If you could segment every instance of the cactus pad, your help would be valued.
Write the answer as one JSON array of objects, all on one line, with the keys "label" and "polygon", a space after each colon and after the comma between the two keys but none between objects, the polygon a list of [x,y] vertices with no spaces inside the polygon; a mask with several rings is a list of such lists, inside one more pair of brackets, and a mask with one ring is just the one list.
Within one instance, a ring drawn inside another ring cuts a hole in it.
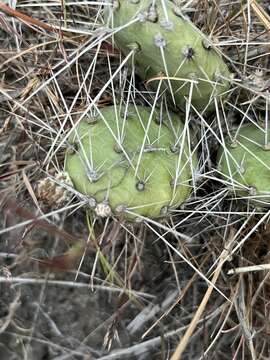
[{"label": "cactus pad", "polygon": [[199,110],[212,110],[214,106],[213,101],[213,96],[219,96],[228,90],[231,75],[226,65],[219,54],[215,50],[209,39],[191,22],[182,15],[179,10],[171,1],[161,0],[126,0],[118,1],[109,1],[105,9],[105,19],[111,27],[118,30],[113,36],[121,51],[126,55],[134,49],[134,55],[132,62],[135,66],[135,70],[147,83],[150,88],[156,91],[161,77],[162,79],[162,92],[166,87],[166,94],[176,108],[186,109],[186,99],[192,90],[192,105]]},{"label": "cactus pad", "polygon": [[154,218],[166,216],[168,210],[180,205],[188,198],[192,187],[191,183],[193,168],[196,164],[196,156],[191,155],[188,144],[189,135],[176,114],[158,114],[150,108],[129,105],[126,111],[117,106],[109,106],[97,111],[99,115],[89,116],[81,121],[72,132],[69,139],[70,147],[66,152],[65,168],[69,175],[76,190],[90,198],[97,214],[104,217],[112,215],[121,216],[126,219],[134,220],[139,215]]},{"label": "cactus pad", "polygon": [[228,139],[226,141],[226,153],[222,147],[218,155],[219,169],[223,175],[226,181],[234,190],[236,195],[245,197],[262,206],[270,206],[270,130],[267,131],[261,127],[250,124],[242,127],[233,139],[233,141]]}]

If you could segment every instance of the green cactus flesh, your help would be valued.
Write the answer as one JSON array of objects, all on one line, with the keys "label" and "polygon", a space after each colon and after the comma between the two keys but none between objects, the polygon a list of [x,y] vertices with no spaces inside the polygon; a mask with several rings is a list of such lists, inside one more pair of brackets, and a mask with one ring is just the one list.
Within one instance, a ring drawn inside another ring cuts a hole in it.
[{"label": "green cactus flesh", "polygon": [[[167,99],[171,101],[175,107],[185,110],[187,100],[192,90],[192,105],[200,111],[204,109],[213,110],[214,106],[213,97],[222,95],[228,90],[231,76],[227,66],[219,55],[214,49],[209,39],[191,22],[178,13],[174,4],[170,1],[160,0],[153,1],[149,0],[125,0],[113,2],[114,6],[105,6],[105,19],[109,25],[117,30],[113,37],[121,51],[126,55],[134,48],[134,56],[131,61],[135,66],[135,70],[147,83],[150,89],[157,90],[160,79],[163,77],[161,91],[166,88]],[[131,22],[130,26],[125,25]]]},{"label": "green cactus flesh", "polygon": [[70,147],[66,152],[65,168],[69,175],[76,190],[83,194],[95,199],[96,204],[96,210],[102,208],[101,204],[107,204],[110,210],[106,215],[115,214],[127,219],[133,219],[140,215],[152,218],[163,217],[168,209],[178,206],[188,198],[192,187],[190,183],[197,156],[191,154],[188,144],[188,134],[178,116],[174,114],[164,115],[158,124],[157,118],[161,118],[154,110],[153,114],[150,108],[129,105],[126,117],[125,111],[118,106],[109,106],[99,110],[98,116],[93,117],[89,116],[81,121],[72,132],[69,139]]},{"label": "green cactus flesh", "polygon": [[252,124],[248,125],[242,126],[233,139],[233,141],[229,139],[226,140],[226,147],[221,147],[218,154],[218,162],[219,168],[229,186],[234,190],[235,194],[251,200],[258,205],[263,206],[270,206],[270,130],[266,131],[266,130]]}]

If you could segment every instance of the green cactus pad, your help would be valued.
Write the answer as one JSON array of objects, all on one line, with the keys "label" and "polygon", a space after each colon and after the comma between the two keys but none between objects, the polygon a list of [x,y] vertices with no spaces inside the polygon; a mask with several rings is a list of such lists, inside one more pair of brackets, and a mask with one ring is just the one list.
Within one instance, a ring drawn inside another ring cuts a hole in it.
[{"label": "green cactus pad", "polygon": [[[213,96],[220,96],[228,90],[230,81],[229,80],[232,76],[222,58],[215,50],[209,39],[191,22],[182,16],[172,2],[158,0],[154,1],[150,0],[115,0],[111,6],[107,5],[104,12],[106,20],[109,26],[117,30],[113,37],[121,51],[126,55],[134,48],[135,52],[131,62],[135,65],[135,70],[147,83],[150,88],[156,91],[158,87],[160,77],[164,78],[161,92],[166,88],[167,99],[171,100],[176,108],[186,109],[185,97],[189,98],[191,83],[193,81],[192,105],[200,111],[204,109],[208,111],[214,108]],[[131,22],[130,26],[125,25]]]},{"label": "green cactus pad", "polygon": [[224,147],[220,148],[218,155],[218,163],[219,169],[223,175],[228,185],[234,190],[235,194],[254,201],[257,205],[264,206],[270,206],[270,130],[267,131],[261,127],[251,124],[242,126],[233,138],[233,140],[229,139],[226,140],[226,151],[224,151]]},{"label": "green cactus pad", "polygon": [[69,138],[70,146],[66,153],[65,168],[69,175],[76,190],[92,199],[97,214],[101,216],[108,216],[112,214],[129,219],[133,219],[140,215],[152,218],[166,216],[166,212],[170,209],[180,205],[188,198],[192,187],[191,180],[196,162],[196,155],[191,155],[188,144],[188,135],[177,115],[173,114],[163,114],[160,122],[160,114],[152,113],[150,108],[129,105],[127,111],[117,106],[110,106],[99,110],[97,116],[84,118],[73,131]]}]

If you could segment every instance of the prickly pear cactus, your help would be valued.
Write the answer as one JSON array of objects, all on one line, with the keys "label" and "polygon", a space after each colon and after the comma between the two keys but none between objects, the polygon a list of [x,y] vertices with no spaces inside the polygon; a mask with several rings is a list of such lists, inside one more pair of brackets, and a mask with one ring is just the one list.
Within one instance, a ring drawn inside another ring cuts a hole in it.
[{"label": "prickly pear cactus", "polygon": [[214,109],[213,96],[218,96],[226,92],[229,87],[229,79],[232,77],[226,65],[220,56],[214,49],[209,39],[187,19],[182,16],[178,9],[171,1],[163,0],[117,0],[113,1],[109,0],[104,10],[105,20],[110,27],[118,30],[113,36],[118,46],[124,54],[128,55],[130,51],[134,51],[132,62],[135,66],[135,70],[146,82],[150,88],[156,91],[158,87],[160,79],[164,78],[161,92],[166,88],[167,99],[170,99],[174,106],[185,110],[187,100],[192,92],[192,105],[200,111],[204,109],[208,111]]},{"label": "prickly pear cactus", "polygon": [[242,127],[232,140],[227,138],[226,143],[226,151],[223,147],[219,150],[218,159],[218,165],[220,170],[228,185],[234,190],[236,194],[254,201],[257,205],[266,206],[270,206],[270,130],[266,130],[258,126],[251,124]]},{"label": "prickly pear cactus", "polygon": [[65,167],[77,191],[88,196],[93,207],[98,215],[105,217],[113,215],[134,220],[140,215],[152,218],[156,218],[166,216],[169,210],[183,203],[188,197],[192,188],[192,176],[196,163],[196,156],[191,154],[188,129],[179,120],[176,114],[162,115],[152,112],[150,108],[129,105],[126,110],[116,106],[111,106],[98,110],[99,114],[85,118],[73,131],[69,139],[71,147],[66,152]]}]

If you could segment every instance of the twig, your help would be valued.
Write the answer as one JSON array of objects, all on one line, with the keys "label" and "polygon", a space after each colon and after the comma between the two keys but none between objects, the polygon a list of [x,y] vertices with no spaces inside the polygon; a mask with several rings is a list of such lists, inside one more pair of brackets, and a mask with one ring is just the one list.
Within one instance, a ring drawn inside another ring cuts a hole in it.
[{"label": "twig", "polygon": [[250,266],[240,267],[232,269],[231,269],[226,273],[229,275],[244,273],[248,272],[261,271],[270,270],[270,264],[259,264],[261,265],[256,265]]},{"label": "twig", "polygon": [[[32,278],[14,277],[7,279],[6,277],[0,276],[0,283],[11,283],[15,285],[29,284],[30,285],[43,285],[46,281],[48,285],[58,286],[62,286],[76,288],[89,288],[89,284],[87,283],[76,282],[72,281],[52,280],[38,279]],[[121,294],[123,293],[123,289],[121,288],[104,286],[102,285],[94,285],[93,287],[98,290],[100,290],[120,293]],[[126,291],[130,293],[134,296],[137,296],[147,298],[153,298],[153,296],[145,293],[141,292],[126,290]]]},{"label": "twig", "polygon": [[50,25],[47,24],[31,17],[12,8],[2,2],[0,2],[0,10],[4,12],[4,13],[8,15],[19,19],[25,23],[28,24],[33,25],[48,31],[56,33],[62,33],[62,31],[58,30]]}]

